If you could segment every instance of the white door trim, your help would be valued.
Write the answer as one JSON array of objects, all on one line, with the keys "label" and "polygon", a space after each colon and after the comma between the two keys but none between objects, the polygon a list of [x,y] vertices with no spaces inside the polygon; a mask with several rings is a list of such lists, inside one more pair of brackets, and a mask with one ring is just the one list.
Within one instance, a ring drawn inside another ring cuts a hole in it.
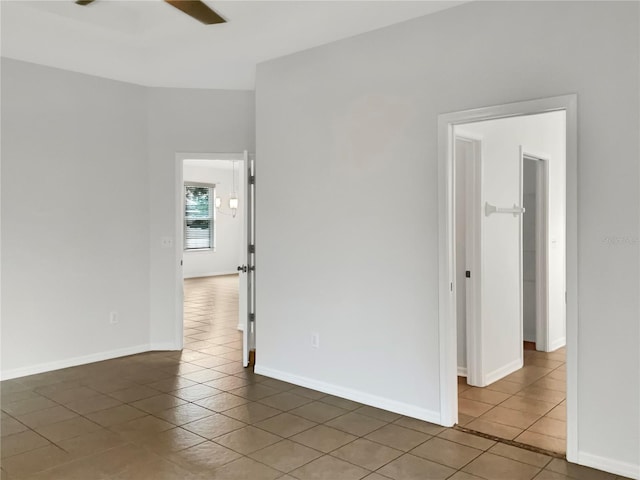
[{"label": "white door trim", "polygon": [[566,183],[566,221],[567,233],[566,256],[567,308],[567,459],[572,462],[578,462],[578,400],[577,396],[578,368],[578,345],[577,256],[578,252],[577,221],[577,95],[565,95],[561,96],[442,114],[438,118],[439,246],[439,336],[440,358],[440,408],[442,425],[451,426],[457,422],[458,413],[457,398],[457,352],[456,307],[454,289],[455,274],[453,236],[454,215],[453,206],[453,150],[454,142],[453,127],[458,124],[501,118],[528,115],[562,110],[566,111]]},{"label": "white door trim", "polygon": [[174,331],[174,343],[176,350],[182,350],[184,346],[183,334],[184,328],[184,316],[183,311],[184,305],[183,282],[183,222],[183,209],[184,173],[183,168],[184,160],[233,160],[243,162],[245,158],[244,153],[200,153],[176,152],[175,159],[176,157],[174,176],[176,213],[174,230],[175,246],[175,263],[176,267],[175,276],[175,285],[176,305]]}]

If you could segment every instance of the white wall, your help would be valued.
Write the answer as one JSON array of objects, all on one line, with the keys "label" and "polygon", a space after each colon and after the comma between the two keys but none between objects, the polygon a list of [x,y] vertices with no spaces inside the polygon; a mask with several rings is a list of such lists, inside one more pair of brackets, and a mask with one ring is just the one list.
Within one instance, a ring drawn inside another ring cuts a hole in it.
[{"label": "white wall", "polygon": [[[525,152],[549,159],[549,189],[547,202],[549,206],[548,257],[549,282],[547,286],[549,319],[549,342],[555,349],[565,345],[566,307],[565,303],[566,223],[566,142],[565,111],[544,114],[464,124],[462,130],[482,139],[483,177],[482,200],[498,206],[520,205],[520,145]],[[522,275],[519,269],[520,248],[518,242],[520,219],[509,215],[494,215],[487,217],[482,215],[483,229],[482,316],[484,341],[492,346],[483,351],[483,370],[490,372],[498,370],[505,364],[505,358],[514,359],[521,358],[519,308],[519,281]],[[512,262],[509,269],[504,269],[506,260],[509,251]],[[458,348],[462,348],[459,339]]]},{"label": "white wall", "polygon": [[[149,221],[146,131],[146,100],[143,88],[127,84],[6,59],[2,59],[2,328],[2,377],[6,378],[54,368],[70,363],[80,363],[149,348],[149,260],[148,251]],[[108,319],[111,311],[119,312],[119,324],[111,325]]]},{"label": "white wall", "polygon": [[177,339],[176,318],[183,306],[177,301],[176,292],[181,288],[182,276],[177,267],[182,254],[174,248],[161,248],[161,238],[175,235],[178,202],[176,188],[176,152],[205,153],[237,153],[246,150],[253,151],[255,146],[254,93],[250,91],[202,90],[162,88],[150,88],[148,92],[148,126],[150,197],[150,262],[151,274],[150,297],[151,343],[169,348],[175,348]]},{"label": "white wall", "polygon": [[[259,65],[257,75],[257,172],[261,181],[257,193],[257,333],[258,371],[360,398],[437,421],[439,417],[437,118],[441,113],[570,93],[578,94],[578,249],[579,302],[578,445],[580,461],[630,474],[639,465],[640,381],[638,342],[639,283],[638,108],[638,3],[628,2],[473,2],[443,12]],[[320,349],[310,348],[310,332],[320,333]],[[286,177],[287,195],[281,192]]]},{"label": "white wall", "polygon": [[[231,161],[219,160],[185,160],[183,171],[185,183],[192,182],[215,184],[216,196],[221,197],[221,209],[215,213],[215,250],[185,251],[183,258],[184,262],[183,269],[184,278],[189,278],[236,273],[241,251],[242,241],[243,202],[239,201],[239,207],[235,217],[232,216],[228,206],[228,199],[233,189],[232,179],[234,174]],[[240,199],[243,198],[240,188],[241,184],[239,177],[243,162],[236,162],[235,171],[235,179],[236,193]]]},{"label": "white wall", "polygon": [[[176,181],[177,164],[176,152],[240,152],[254,147],[254,92],[209,90],[152,89],[2,58],[2,300],[2,379],[146,350],[175,347],[179,306],[175,298],[182,280],[176,248],[161,249],[161,237],[174,237],[177,202]],[[109,313],[117,310],[120,322],[113,327],[109,322]],[[22,233],[34,225],[39,229],[35,236]]]}]

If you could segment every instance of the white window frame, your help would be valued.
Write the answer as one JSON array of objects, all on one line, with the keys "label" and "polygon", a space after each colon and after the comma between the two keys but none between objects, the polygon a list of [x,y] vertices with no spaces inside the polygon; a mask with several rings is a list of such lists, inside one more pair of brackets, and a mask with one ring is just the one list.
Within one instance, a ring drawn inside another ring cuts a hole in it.
[{"label": "white window frame", "polygon": [[[183,252],[216,252],[216,236],[217,224],[215,203],[216,193],[216,184],[186,181],[184,183],[182,194],[183,205],[182,209],[183,239]],[[189,187],[206,188],[210,188],[209,199],[209,208],[211,215],[209,233],[209,247],[199,248],[187,248],[187,228],[186,205],[186,189]]]}]

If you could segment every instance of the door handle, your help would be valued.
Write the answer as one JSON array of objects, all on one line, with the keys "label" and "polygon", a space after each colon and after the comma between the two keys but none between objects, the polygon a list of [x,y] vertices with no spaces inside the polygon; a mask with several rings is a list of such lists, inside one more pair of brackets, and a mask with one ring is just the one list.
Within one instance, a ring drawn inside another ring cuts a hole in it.
[{"label": "door handle", "polygon": [[237,267],[237,271],[244,273],[248,272],[247,271],[247,267],[246,265],[242,265]]}]

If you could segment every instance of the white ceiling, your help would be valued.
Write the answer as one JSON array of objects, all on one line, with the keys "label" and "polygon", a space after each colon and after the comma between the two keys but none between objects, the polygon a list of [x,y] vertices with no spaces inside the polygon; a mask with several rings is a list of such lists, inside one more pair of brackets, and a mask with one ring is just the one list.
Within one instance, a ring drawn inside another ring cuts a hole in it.
[{"label": "white ceiling", "polygon": [[229,21],[225,24],[205,26],[160,0],[133,1],[113,0],[98,0],[86,7],[75,5],[74,0],[16,1],[1,0],[1,56],[149,86],[234,89],[254,89],[255,65],[260,62],[345,38],[465,3],[457,0],[433,1],[429,0],[291,1],[210,1],[205,2]]}]

